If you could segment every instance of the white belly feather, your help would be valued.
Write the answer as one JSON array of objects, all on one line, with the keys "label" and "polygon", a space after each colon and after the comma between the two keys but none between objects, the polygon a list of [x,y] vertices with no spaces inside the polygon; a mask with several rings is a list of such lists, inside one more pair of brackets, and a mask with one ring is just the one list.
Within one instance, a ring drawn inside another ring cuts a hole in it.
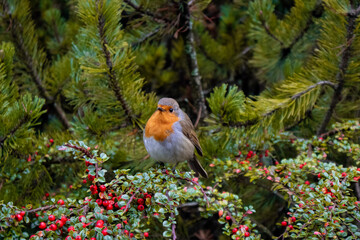
[{"label": "white belly feather", "polygon": [[144,138],[144,144],[147,151],[154,160],[162,162],[171,163],[175,163],[179,162],[186,161],[192,158],[194,153],[195,148],[191,141],[182,133],[181,129],[181,125],[177,122],[172,127],[174,131],[170,136],[163,141],[156,141],[153,137],[147,138],[144,134],[143,140]]}]

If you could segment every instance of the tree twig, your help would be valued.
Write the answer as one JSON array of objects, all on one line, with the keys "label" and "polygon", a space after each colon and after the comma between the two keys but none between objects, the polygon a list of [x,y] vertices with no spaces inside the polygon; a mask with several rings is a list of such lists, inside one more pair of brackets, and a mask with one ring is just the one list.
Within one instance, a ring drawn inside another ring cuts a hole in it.
[{"label": "tree twig", "polygon": [[[176,226],[175,222],[172,222],[172,234],[173,238],[171,239],[175,240],[177,239],[176,232]],[[173,209],[173,205],[169,204],[170,208],[170,217],[173,219],[175,219],[175,217]],[[167,197],[170,203],[171,200],[168,194],[168,189],[165,194]]]},{"label": "tree twig", "polygon": [[55,206],[57,205],[50,205],[42,207],[41,207],[34,209],[32,209],[25,212],[30,213],[36,212],[49,210],[57,207]]},{"label": "tree twig", "polygon": [[193,22],[191,18],[190,8],[187,2],[183,1],[182,3],[183,7],[183,13],[181,14],[181,18],[180,23],[185,27],[186,31],[182,32],[185,40],[186,50],[186,54],[189,68],[191,77],[191,84],[193,91],[195,99],[196,106],[200,109],[201,107],[201,118],[205,118],[208,114],[205,102],[205,98],[203,93],[201,77],[197,60],[197,56],[195,40],[193,29]]},{"label": "tree twig", "polygon": [[140,188],[140,186],[132,195],[127,203],[125,208],[124,211],[125,213],[129,208],[131,203],[135,196],[138,191],[139,193]]},{"label": "tree twig", "polygon": [[149,16],[157,22],[162,23],[170,23],[172,22],[168,19],[164,17],[161,17],[147,10],[142,9],[141,6],[138,6],[129,0],[124,0],[124,1],[127,5],[131,7],[139,13],[143,15]]}]

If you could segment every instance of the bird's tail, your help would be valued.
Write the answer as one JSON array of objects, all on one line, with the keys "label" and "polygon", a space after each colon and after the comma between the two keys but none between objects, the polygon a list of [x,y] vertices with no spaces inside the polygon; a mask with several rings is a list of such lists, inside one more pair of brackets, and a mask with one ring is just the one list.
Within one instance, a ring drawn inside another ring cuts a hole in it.
[{"label": "bird's tail", "polygon": [[207,178],[208,176],[207,172],[204,169],[201,165],[199,161],[197,159],[194,153],[194,157],[190,160],[188,162],[190,168],[195,172],[195,176],[198,176],[200,174],[202,177]]}]

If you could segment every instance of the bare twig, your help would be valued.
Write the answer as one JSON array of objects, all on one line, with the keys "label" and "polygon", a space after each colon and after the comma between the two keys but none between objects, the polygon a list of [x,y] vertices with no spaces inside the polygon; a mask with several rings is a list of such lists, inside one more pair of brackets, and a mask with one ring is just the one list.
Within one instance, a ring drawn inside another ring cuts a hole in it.
[{"label": "bare twig", "polygon": [[355,191],[357,199],[358,200],[360,200],[360,189],[359,182],[358,180],[355,184]]},{"label": "bare twig", "polygon": [[140,186],[132,195],[127,203],[125,208],[124,211],[125,213],[129,208],[131,203],[135,196],[138,191],[139,193],[140,188]]},{"label": "bare twig", "polygon": [[124,0],[124,2],[135,10],[136,10],[136,12],[140,13],[140,14],[148,16],[155,20],[156,22],[163,23],[171,23],[171,21],[165,17],[159,16],[147,10],[145,10],[140,6],[138,6],[129,0]]},{"label": "bare twig", "polygon": [[[177,239],[176,232],[176,226],[175,222],[172,222],[172,234],[173,238],[171,239],[175,240]],[[173,209],[173,205],[169,204],[170,208],[170,217],[173,219],[175,219],[175,217]],[[167,197],[170,203],[171,200],[168,194],[168,192],[167,190],[165,195],[167,196]]]},{"label": "bare twig", "polygon": [[36,212],[49,210],[57,207],[55,206],[57,205],[50,205],[42,207],[41,207],[34,209],[32,209],[25,212],[30,213]]},{"label": "bare twig", "polygon": [[190,72],[191,76],[191,84],[194,91],[193,92],[195,96],[195,102],[198,108],[201,109],[201,118],[205,118],[208,114],[205,102],[205,98],[203,93],[201,77],[197,60],[197,56],[195,40],[193,29],[193,22],[191,18],[189,3],[183,1],[182,6],[183,4],[183,12],[181,17],[181,21],[184,26],[186,30],[183,34],[185,40],[186,50],[186,54]]}]

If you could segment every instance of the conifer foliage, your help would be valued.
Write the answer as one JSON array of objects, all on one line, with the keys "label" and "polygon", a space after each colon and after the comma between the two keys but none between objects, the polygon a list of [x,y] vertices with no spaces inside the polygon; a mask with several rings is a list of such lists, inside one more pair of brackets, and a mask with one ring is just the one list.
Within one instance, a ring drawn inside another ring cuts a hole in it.
[{"label": "conifer foliage", "polygon": [[[359,28],[360,2],[353,0],[274,1],[270,0],[236,1],[180,0],[168,1],[126,0],[84,0],[70,1],[36,0],[0,0],[0,206],[0,239],[7,239],[201,239],[359,239],[360,170],[359,115],[360,110],[359,65]],[[156,109],[156,100],[163,96],[175,98],[191,117],[198,133],[204,156],[200,160],[209,174],[209,179],[198,179],[181,163],[173,172],[169,166],[160,166],[147,156],[142,140],[143,130],[147,120]]]}]

